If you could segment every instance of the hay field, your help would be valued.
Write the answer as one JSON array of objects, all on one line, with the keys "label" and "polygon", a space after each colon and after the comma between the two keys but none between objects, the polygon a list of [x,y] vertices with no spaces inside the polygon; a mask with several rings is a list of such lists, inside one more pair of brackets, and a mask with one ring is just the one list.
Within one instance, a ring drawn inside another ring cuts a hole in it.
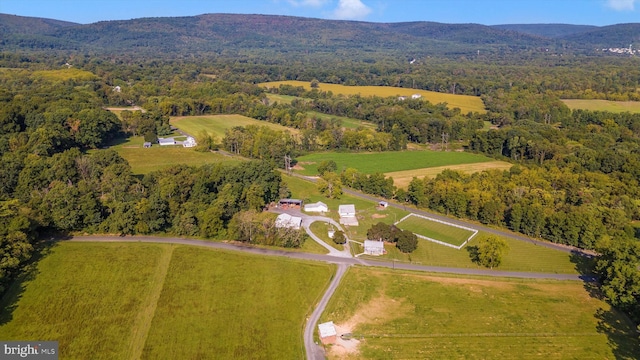
[{"label": "hay field", "polygon": [[63,243],[54,247],[37,265],[37,269],[28,280],[13,285],[0,303],[0,340],[44,339],[59,342],[60,359],[242,359],[254,358],[275,359],[295,359],[304,357],[302,334],[306,318],[328,284],[336,267],[328,264],[258,256],[179,245],[135,243]]},{"label": "hay field", "polygon": [[225,130],[238,126],[244,127],[249,125],[266,126],[272,129],[282,131],[288,131],[293,134],[298,134],[298,130],[286,127],[281,125],[255,119],[240,115],[205,115],[201,116],[171,117],[170,124],[191,135],[196,136],[203,130],[215,137],[219,143],[225,135]]},{"label": "hay field", "polygon": [[561,101],[572,110],[577,109],[596,111],[605,111],[617,113],[627,112],[636,113],[640,113],[640,102],[628,101],[617,101],[601,100],[593,99],[595,100],[572,99],[564,99]]},{"label": "hay field", "polygon": [[488,161],[488,162],[454,165],[440,166],[410,170],[391,172],[384,173],[386,177],[392,177],[394,180],[394,184],[396,187],[406,189],[414,177],[421,178],[434,178],[439,174],[446,169],[458,171],[468,174],[489,170],[508,170],[514,165],[510,163],[502,161]]},{"label": "hay field", "polygon": [[471,278],[413,273],[396,270],[352,267],[348,271],[319,321],[333,321],[338,327],[339,334],[350,332],[356,340],[349,341],[346,346],[334,345],[328,349],[328,359],[556,359],[635,359],[640,345],[634,324],[604,301],[592,295],[581,281],[520,280],[501,278]]},{"label": "hay field", "polygon": [[[423,90],[384,86],[347,86],[334,84],[320,83],[318,89],[322,91],[330,91],[334,94],[370,96],[388,97],[395,96],[405,96],[410,97],[414,94],[420,94],[426,100],[434,104],[443,103],[447,103],[448,108],[459,108],[463,114],[470,112],[486,113],[486,110],[480,97],[464,95],[456,95],[444,93]],[[277,87],[282,84],[286,84],[294,86],[302,86],[307,90],[311,90],[310,82],[298,81],[277,81],[258,84],[265,87]]]}]

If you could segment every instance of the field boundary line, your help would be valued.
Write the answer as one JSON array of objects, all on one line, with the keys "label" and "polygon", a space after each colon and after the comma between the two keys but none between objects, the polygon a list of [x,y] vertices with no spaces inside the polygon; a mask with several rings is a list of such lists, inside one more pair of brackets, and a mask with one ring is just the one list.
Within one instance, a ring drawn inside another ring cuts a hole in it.
[{"label": "field boundary line", "polygon": [[172,257],[175,245],[171,244],[170,246],[166,247],[158,262],[155,274],[151,280],[152,285],[150,291],[135,320],[132,328],[133,332],[130,345],[130,359],[141,359],[143,351],[156,310],[159,299],[161,294]]},{"label": "field boundary line", "polygon": [[467,238],[462,244],[458,246],[448,243],[431,238],[426,236],[414,233],[417,237],[426,240],[433,242],[459,250],[463,248],[478,232],[478,230],[452,223],[422,215],[413,213],[410,213],[393,224],[396,225],[400,223],[410,217],[415,216],[426,220],[440,223],[445,225],[463,229],[472,232],[472,235]]}]

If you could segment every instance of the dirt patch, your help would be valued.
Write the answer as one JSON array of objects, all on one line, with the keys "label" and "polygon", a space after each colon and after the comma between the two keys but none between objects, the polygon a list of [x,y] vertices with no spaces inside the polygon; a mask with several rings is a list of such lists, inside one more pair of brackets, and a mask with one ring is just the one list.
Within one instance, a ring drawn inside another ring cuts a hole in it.
[{"label": "dirt patch", "polygon": [[386,218],[387,216],[387,214],[373,214],[370,216],[374,219]]},{"label": "dirt patch", "polygon": [[297,164],[292,167],[291,168],[295,170],[303,170],[306,168],[302,167],[299,163]]},{"label": "dirt patch", "polygon": [[[328,359],[357,359],[359,352],[359,345],[367,340],[357,333],[358,326],[362,324],[383,324],[400,317],[407,313],[414,312],[414,307],[403,300],[393,299],[382,295],[373,299],[368,303],[362,305],[356,314],[346,321],[342,323],[336,323],[337,337],[336,343],[328,350]],[[351,340],[344,340],[341,336],[345,334],[352,334]]]}]

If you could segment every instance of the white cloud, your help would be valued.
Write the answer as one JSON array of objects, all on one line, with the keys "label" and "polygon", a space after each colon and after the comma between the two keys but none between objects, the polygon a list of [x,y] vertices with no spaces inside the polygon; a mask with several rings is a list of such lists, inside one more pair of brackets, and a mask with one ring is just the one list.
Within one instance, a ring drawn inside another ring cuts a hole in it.
[{"label": "white cloud", "polygon": [[288,1],[292,6],[297,7],[301,7],[305,6],[312,7],[321,7],[330,1],[328,0],[288,0]]},{"label": "white cloud", "polygon": [[607,0],[607,6],[615,10],[620,11],[634,11],[634,7],[635,3],[639,0]]},{"label": "white cloud", "polygon": [[339,3],[333,14],[334,17],[338,19],[360,19],[364,18],[371,13],[372,9],[367,6],[360,0],[339,0]]}]

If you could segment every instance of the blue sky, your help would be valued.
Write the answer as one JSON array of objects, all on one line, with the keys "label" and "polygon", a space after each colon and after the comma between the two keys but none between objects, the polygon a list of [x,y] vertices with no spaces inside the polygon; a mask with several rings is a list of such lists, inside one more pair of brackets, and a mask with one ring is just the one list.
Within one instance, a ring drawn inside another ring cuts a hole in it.
[{"label": "blue sky", "polygon": [[57,19],[85,24],[105,20],[121,20],[144,17],[189,16],[207,13],[241,13],[286,15],[332,19],[342,19],[378,22],[429,21],[448,23],[478,23],[486,25],[524,23],[565,23],[603,26],[621,23],[640,22],[640,0],[0,0],[0,13]]}]

